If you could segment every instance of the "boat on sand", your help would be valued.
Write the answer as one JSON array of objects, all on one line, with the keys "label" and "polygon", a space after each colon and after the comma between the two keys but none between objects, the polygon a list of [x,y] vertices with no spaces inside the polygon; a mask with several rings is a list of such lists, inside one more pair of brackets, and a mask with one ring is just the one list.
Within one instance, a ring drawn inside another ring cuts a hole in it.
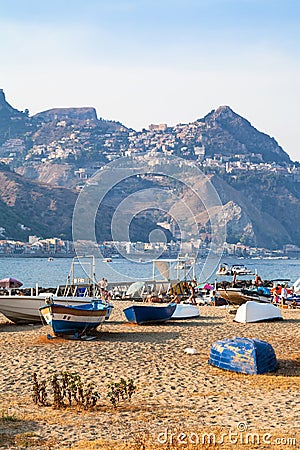
[{"label": "boat on sand", "polygon": [[176,306],[175,310],[170,319],[171,320],[182,320],[196,318],[200,316],[199,307],[195,305],[187,303],[177,303]]},{"label": "boat on sand", "polygon": [[[45,302],[50,300],[56,304],[68,306],[73,306],[85,304],[89,304],[94,301],[101,301],[105,306],[109,306],[106,316],[107,319],[112,311],[113,305],[105,300],[101,300],[101,295],[94,277],[94,256],[87,256],[85,257],[75,257],[72,261],[70,273],[67,278],[66,285],[58,286],[54,292],[49,291],[41,292],[38,286],[25,293],[18,289],[13,289],[17,284],[12,285],[12,281],[10,281],[10,287],[4,287],[3,295],[0,295],[0,312],[10,320],[16,323],[41,323],[41,318],[39,308],[45,305]],[[86,278],[77,277],[75,268],[79,266],[87,265]],[[19,282],[18,286],[23,284]]]},{"label": "boat on sand", "polygon": [[275,353],[273,348],[269,343],[256,339],[252,339],[235,337],[233,338],[228,338],[215,342],[212,346],[210,352],[209,364],[226,370],[244,373],[247,374],[262,374],[276,370],[278,365]]},{"label": "boat on sand", "polygon": [[123,311],[127,320],[132,323],[139,324],[139,325],[151,323],[161,323],[166,321],[170,319],[174,312],[176,308],[176,303],[170,303],[168,304],[135,304],[124,309]]},{"label": "boat on sand", "polygon": [[240,306],[237,311],[235,316],[234,321],[242,323],[249,323],[267,321],[283,320],[282,316],[281,311],[278,307],[272,304],[266,304],[250,301],[248,301]]},{"label": "boat on sand", "polygon": [[255,290],[244,288],[229,287],[227,288],[220,288],[218,287],[217,291],[220,296],[228,302],[228,304],[235,305],[241,305],[249,301],[254,301],[262,303],[271,303],[271,295],[265,295]]},{"label": "boat on sand", "polygon": [[100,302],[95,301],[88,304],[75,305],[71,306],[56,304],[52,302],[39,308],[40,314],[47,324],[51,326],[56,336],[57,335],[72,334],[77,333],[82,334],[95,329],[105,320],[109,307],[104,305]]}]

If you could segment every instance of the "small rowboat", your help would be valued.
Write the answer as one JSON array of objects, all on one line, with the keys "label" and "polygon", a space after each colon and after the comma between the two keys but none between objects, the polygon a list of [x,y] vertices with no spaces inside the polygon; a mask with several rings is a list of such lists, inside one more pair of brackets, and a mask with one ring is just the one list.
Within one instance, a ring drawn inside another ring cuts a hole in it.
[{"label": "small rowboat", "polygon": [[53,303],[48,304],[39,308],[40,314],[47,324],[51,326],[56,336],[57,335],[72,334],[77,332],[84,333],[84,332],[96,329],[101,323],[103,323],[106,317],[110,312],[110,308],[102,303],[97,301],[87,304],[75,305],[61,305]]},{"label": "small rowboat", "polygon": [[192,304],[184,303],[178,303],[180,304],[176,304],[176,308],[174,312],[171,317],[171,320],[182,320],[196,318],[200,316],[199,310],[198,306]]},{"label": "small rowboat", "polygon": [[210,352],[209,364],[226,370],[244,373],[247,374],[262,374],[276,370],[278,364],[277,361],[274,349],[269,343],[256,339],[252,339],[235,337],[231,339],[227,338],[216,342],[212,345]]},{"label": "small rowboat", "polygon": [[159,323],[164,322],[170,319],[176,308],[176,303],[171,303],[169,304],[150,305],[142,304],[138,304],[128,307],[123,310],[126,318],[129,322],[138,324]]}]

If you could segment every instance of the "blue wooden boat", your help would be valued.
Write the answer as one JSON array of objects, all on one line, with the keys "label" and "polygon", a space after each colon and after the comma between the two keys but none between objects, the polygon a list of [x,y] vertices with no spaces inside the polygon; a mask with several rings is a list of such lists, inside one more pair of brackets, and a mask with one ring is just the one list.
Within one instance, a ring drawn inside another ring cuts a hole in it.
[{"label": "blue wooden boat", "polygon": [[140,324],[157,323],[164,322],[170,319],[174,312],[176,308],[176,303],[171,303],[169,304],[136,304],[126,308],[123,311],[125,315],[127,320],[132,323]]},{"label": "blue wooden boat", "polygon": [[249,374],[261,374],[273,371],[277,368],[277,359],[273,348],[269,343],[256,339],[252,339],[235,337],[231,339],[225,339],[214,343],[211,348],[210,353],[209,363],[222,369]]},{"label": "blue wooden boat", "polygon": [[88,304],[74,305],[63,305],[52,303],[46,305],[39,308],[40,314],[47,324],[51,326],[56,335],[73,334],[77,332],[81,333],[95,329],[102,323],[103,323],[106,317],[110,312],[110,306],[103,304],[100,300],[99,302],[95,301]]}]

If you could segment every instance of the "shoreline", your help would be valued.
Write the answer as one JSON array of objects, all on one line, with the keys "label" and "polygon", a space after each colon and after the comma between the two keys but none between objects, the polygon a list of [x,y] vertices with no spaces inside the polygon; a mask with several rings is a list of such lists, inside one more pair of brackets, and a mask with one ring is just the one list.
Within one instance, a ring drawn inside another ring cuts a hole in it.
[{"label": "shoreline", "polygon": [[[39,254],[0,254],[0,259],[5,258],[38,258],[36,259],[45,258],[73,258],[78,255],[75,253],[62,254],[58,253],[56,254],[51,253],[43,253]],[[238,260],[261,261],[285,261],[300,260],[300,256],[298,257],[291,257],[287,256],[281,257],[253,257],[249,256],[245,257],[231,255],[229,256],[223,255],[222,259],[234,260]],[[112,259],[112,262],[120,260],[125,260],[129,259],[121,255],[117,257],[113,256],[109,256],[101,258],[95,257],[96,258],[105,260],[106,259]],[[178,258],[178,254],[171,256],[161,256],[161,259],[171,259]],[[198,256],[197,260],[205,260],[208,256]],[[214,255],[209,258],[219,259],[219,255]],[[142,262],[137,259],[135,262],[137,263]],[[152,262],[152,259],[149,259],[149,262]],[[130,254],[127,256],[130,258]],[[146,261],[141,261],[144,263]]]},{"label": "shoreline", "polygon": [[0,259],[5,258],[38,258],[36,259],[46,258],[44,259],[52,258],[56,259],[57,258],[73,258],[77,255],[75,253],[73,254],[50,254],[52,253],[46,254],[45,253],[41,254],[0,254]]}]

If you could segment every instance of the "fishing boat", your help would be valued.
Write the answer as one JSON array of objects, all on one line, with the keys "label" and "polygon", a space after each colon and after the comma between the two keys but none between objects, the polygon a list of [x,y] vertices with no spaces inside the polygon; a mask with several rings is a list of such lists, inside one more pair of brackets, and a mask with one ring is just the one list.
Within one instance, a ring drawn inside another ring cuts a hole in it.
[{"label": "fishing boat", "polygon": [[[16,323],[41,323],[41,318],[39,308],[45,305],[45,300],[50,300],[59,305],[72,306],[81,305],[86,303],[87,305],[94,301],[100,301],[106,306],[110,306],[106,314],[106,319],[108,319],[113,308],[112,304],[104,300],[100,300],[101,294],[94,277],[94,256],[87,256],[85,257],[77,257],[73,258],[69,275],[68,275],[66,284],[62,286],[58,286],[53,292],[49,290],[41,292],[37,284],[35,288],[23,290],[17,289],[23,284],[13,278],[3,279],[0,285],[3,289],[3,293],[0,296],[0,312],[10,320]],[[76,276],[76,269],[78,265],[88,267],[86,271],[87,277],[80,277]]]},{"label": "fishing boat", "polygon": [[68,305],[70,306],[51,303],[47,304],[39,308],[40,314],[47,324],[51,326],[55,335],[73,334],[77,332],[80,334],[96,329],[101,323],[103,323],[107,315],[109,307],[104,305],[100,302],[95,301],[88,304],[83,304],[74,306]]},{"label": "fishing boat", "polygon": [[176,308],[176,303],[170,303],[168,304],[135,304],[124,309],[123,311],[127,320],[132,323],[139,324],[139,325],[151,323],[159,323],[164,322],[170,319],[174,312]]},{"label": "fishing boat", "polygon": [[242,264],[238,264],[230,266],[226,263],[222,263],[219,267],[218,272],[217,270],[216,275],[220,276],[224,276],[243,275],[253,275],[253,272],[244,265]]},{"label": "fishing boat", "polygon": [[195,305],[187,303],[177,303],[176,306],[175,310],[170,319],[171,320],[182,320],[196,318],[200,316],[199,308]]},{"label": "fishing boat", "polygon": [[218,288],[217,291],[220,296],[230,304],[239,306],[248,301],[254,301],[262,303],[270,303],[272,299],[270,294],[265,295],[264,293],[260,293],[260,291],[250,289],[242,288],[229,287],[227,288]]}]

